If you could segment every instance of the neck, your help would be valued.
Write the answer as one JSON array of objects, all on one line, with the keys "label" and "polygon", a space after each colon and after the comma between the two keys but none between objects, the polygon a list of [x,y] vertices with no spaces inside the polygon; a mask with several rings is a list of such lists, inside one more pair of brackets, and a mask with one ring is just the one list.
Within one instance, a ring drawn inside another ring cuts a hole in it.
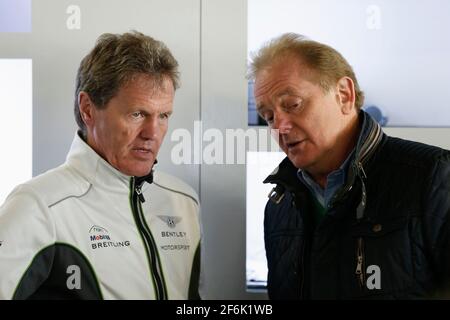
[{"label": "neck", "polygon": [[342,130],[338,137],[337,136],[335,147],[328,152],[326,156],[326,162],[322,164],[320,168],[312,168],[307,170],[315,182],[323,189],[325,189],[327,184],[327,178],[330,173],[340,168],[340,167],[348,157],[356,145],[360,130],[360,127],[358,115],[357,114],[353,120]]}]

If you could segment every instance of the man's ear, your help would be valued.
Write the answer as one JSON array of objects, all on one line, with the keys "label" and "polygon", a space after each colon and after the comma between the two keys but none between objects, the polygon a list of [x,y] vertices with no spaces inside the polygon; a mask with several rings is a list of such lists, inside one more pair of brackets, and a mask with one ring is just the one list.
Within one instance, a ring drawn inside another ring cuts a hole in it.
[{"label": "man's ear", "polygon": [[343,114],[348,114],[354,109],[355,105],[355,92],[354,83],[352,79],[348,77],[343,77],[337,81],[337,85],[338,101],[341,107]]},{"label": "man's ear", "polygon": [[95,121],[95,106],[87,92],[81,91],[78,96],[78,103],[81,117],[87,128],[88,128],[92,127]]}]

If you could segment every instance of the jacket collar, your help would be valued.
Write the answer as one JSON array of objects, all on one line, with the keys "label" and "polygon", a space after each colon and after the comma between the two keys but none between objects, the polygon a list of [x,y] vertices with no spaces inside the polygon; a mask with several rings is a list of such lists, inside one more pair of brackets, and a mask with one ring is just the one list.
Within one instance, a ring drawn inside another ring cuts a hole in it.
[{"label": "jacket collar", "polygon": [[[130,180],[133,177],[124,174],[113,167],[93,150],[80,136],[77,131],[74,138],[69,152],[66,159],[66,164],[76,170],[78,174],[79,174],[91,184],[95,185],[99,185],[113,191],[118,191],[129,190]],[[153,167],[151,171],[147,176],[136,178],[136,183],[142,184],[143,182],[153,183]]]},{"label": "jacket collar", "polygon": [[[382,140],[384,135],[379,124],[371,118],[369,114],[362,110],[359,112],[359,118],[362,123],[360,134],[356,145],[355,156],[350,166],[350,171],[354,170],[356,174],[366,176],[363,168],[371,158]],[[262,183],[272,183],[276,184],[281,183],[289,186],[293,186],[298,184],[297,172],[298,170],[287,157],[278,165],[278,166]]]}]

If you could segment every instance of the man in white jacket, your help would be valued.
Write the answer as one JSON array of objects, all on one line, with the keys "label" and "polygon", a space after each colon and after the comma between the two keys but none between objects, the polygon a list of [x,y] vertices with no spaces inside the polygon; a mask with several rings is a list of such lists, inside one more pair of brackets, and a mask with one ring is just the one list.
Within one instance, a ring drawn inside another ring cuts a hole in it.
[{"label": "man in white jacket", "polygon": [[178,63],[164,44],[138,32],[119,35],[105,34],[98,39],[93,50],[82,60],[77,74],[75,101],[75,117],[79,127],[65,163],[15,188],[0,209],[0,299],[199,299],[200,255],[200,241],[201,237],[198,200],[195,192],[183,182],[171,176],[154,170],[159,149],[168,128],[168,120],[172,112],[175,91],[178,86]]}]

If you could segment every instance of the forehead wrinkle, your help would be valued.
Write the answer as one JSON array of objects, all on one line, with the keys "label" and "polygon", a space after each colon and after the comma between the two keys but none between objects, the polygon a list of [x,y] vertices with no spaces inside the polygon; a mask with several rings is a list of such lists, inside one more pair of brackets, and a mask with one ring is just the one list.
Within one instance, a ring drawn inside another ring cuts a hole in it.
[{"label": "forehead wrinkle", "polygon": [[[278,81],[273,87],[268,89],[267,92],[262,93],[255,97],[259,97],[268,94],[267,100],[268,99],[270,99],[270,103],[273,103],[275,101],[280,100],[284,97],[289,96],[298,96],[301,94],[298,89],[294,88],[294,87],[289,85],[281,84]],[[257,109],[265,108],[264,103],[261,101],[256,103]]]},{"label": "forehead wrinkle", "polygon": [[265,93],[273,91],[273,87],[275,87],[275,88],[281,84],[279,83],[282,83],[288,81],[290,77],[289,75],[285,75],[281,77],[279,76],[278,76],[274,79],[273,80],[274,76],[268,79],[264,79],[258,86],[258,92],[263,92],[254,96],[259,96],[265,94]]}]

